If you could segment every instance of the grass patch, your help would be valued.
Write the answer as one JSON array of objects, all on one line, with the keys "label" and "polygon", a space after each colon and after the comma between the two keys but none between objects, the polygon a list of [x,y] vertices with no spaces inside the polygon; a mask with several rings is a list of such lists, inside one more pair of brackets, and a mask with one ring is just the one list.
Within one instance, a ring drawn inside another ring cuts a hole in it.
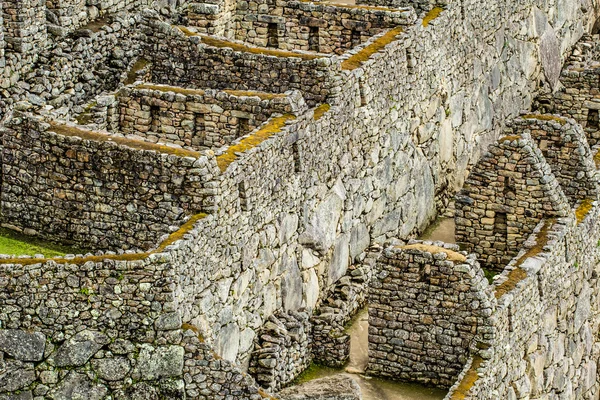
[{"label": "grass patch", "polygon": [[493,282],[493,278],[499,273],[497,272],[487,268],[482,268],[485,277],[491,285]]},{"label": "grass patch", "polygon": [[465,375],[457,388],[454,392],[449,398],[451,400],[462,400],[466,398],[470,390],[478,379],[479,377],[477,371],[482,364],[483,360],[479,355],[475,355],[471,364],[471,366]]},{"label": "grass patch", "polygon": [[422,24],[423,27],[427,27],[430,23],[430,22],[439,17],[439,15],[445,10],[441,7],[434,7],[433,9],[429,11],[423,19]]},{"label": "grass patch", "polygon": [[566,123],[566,120],[562,118],[556,116],[545,114],[528,114],[520,116],[524,119],[534,119],[544,121],[552,121],[557,122],[563,125]]},{"label": "grass patch", "polygon": [[76,118],[77,123],[80,125],[86,125],[91,123],[92,121],[92,117],[91,112],[93,108],[97,105],[97,101],[92,101],[94,102],[89,103],[84,109]]},{"label": "grass patch", "polygon": [[141,70],[150,64],[150,61],[142,57],[137,60],[132,67],[128,72],[126,78],[124,82],[124,85],[129,85],[133,84],[136,80],[137,76],[137,72]]},{"label": "grass patch", "polygon": [[597,169],[600,168],[600,148],[598,148],[597,151],[594,156],[593,159]]},{"label": "grass patch", "polygon": [[594,200],[590,199],[583,199],[580,204],[575,211],[577,222],[578,224],[582,222],[593,207],[593,204]]},{"label": "grass patch", "polygon": [[26,255],[33,256],[40,253],[46,257],[52,257],[63,256],[66,254],[74,254],[83,252],[66,246],[25,235],[6,228],[0,228],[0,254],[20,256]]},{"label": "grass patch", "polygon": [[301,384],[320,378],[340,373],[343,370],[325,366],[314,362],[309,365],[309,367],[300,374],[290,385],[297,385]]},{"label": "grass patch", "polygon": [[[49,255],[43,254],[48,258],[40,259],[0,259],[0,265],[7,264],[12,264],[29,265],[47,262],[50,259],[60,264],[82,264],[89,261],[94,262],[101,262],[104,260],[129,261],[136,261],[143,260],[152,254],[159,253],[165,250],[168,245],[172,244],[181,238],[192,229],[196,222],[206,217],[206,213],[200,213],[191,217],[190,220],[183,224],[177,231],[173,233],[162,243],[154,250],[148,252],[144,252],[129,254],[116,254],[96,256],[77,257],[68,260],[63,258],[51,258],[65,255],[66,251],[61,254]],[[77,250],[77,251],[71,249],[67,252],[73,254],[82,254],[86,252]]]},{"label": "grass patch", "polygon": [[223,173],[230,164],[234,162],[238,157],[237,153],[243,153],[248,150],[257,146],[261,143],[266,140],[274,134],[279,133],[284,126],[286,122],[297,118],[293,115],[287,114],[282,116],[273,118],[265,124],[266,125],[254,133],[244,138],[236,144],[232,145],[222,154],[216,157],[218,167]]},{"label": "grass patch", "polygon": [[323,104],[322,104],[315,109],[313,119],[316,121],[318,121],[326,112],[330,110],[331,106],[329,104],[325,103]]},{"label": "grass patch", "polygon": [[367,46],[341,63],[341,68],[344,70],[353,70],[358,68],[374,54],[380,51],[387,45],[396,40],[398,35],[403,32],[403,27],[397,27],[390,30]]}]

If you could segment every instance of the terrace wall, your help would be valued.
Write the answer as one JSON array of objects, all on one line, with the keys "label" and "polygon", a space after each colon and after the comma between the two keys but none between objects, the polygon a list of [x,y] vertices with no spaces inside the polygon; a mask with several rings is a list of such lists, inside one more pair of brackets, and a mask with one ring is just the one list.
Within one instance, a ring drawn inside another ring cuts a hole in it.
[{"label": "terrace wall", "polygon": [[[287,50],[305,50],[329,53],[341,54],[366,41],[371,37],[388,29],[413,23],[416,17],[411,7],[398,10],[391,9],[321,4],[303,1],[294,1],[279,3],[270,1],[249,1],[244,9],[237,9],[235,38],[262,47],[271,47]],[[269,30],[269,26],[276,29],[277,36]]]},{"label": "terrace wall", "polygon": [[129,89],[124,89],[118,94],[119,122],[117,129],[123,133],[143,136],[145,140],[172,143],[197,150],[220,147],[229,144],[239,137],[248,134],[266,121],[273,114],[286,114],[294,112],[302,112],[305,107],[301,94],[297,92],[286,95],[272,95],[256,92],[230,93],[211,90],[187,90],[166,86],[143,85]]},{"label": "terrace wall", "polygon": [[592,399],[598,396],[599,389],[597,371],[597,363],[600,356],[596,334],[600,323],[598,308],[598,264],[600,257],[597,244],[600,237],[597,220],[600,216],[596,202],[592,210],[582,216],[556,221],[542,221],[523,249],[493,284],[498,305],[492,317],[494,322],[494,337],[489,348],[475,353],[446,399],[491,399],[523,396],[557,398]]},{"label": "terrace wall", "polygon": [[214,209],[215,193],[208,187],[217,167],[213,159],[198,153],[159,147],[139,147],[140,142],[124,141],[118,144],[106,139],[111,136],[99,134],[95,136],[86,132],[46,125],[23,114],[3,135],[3,170],[1,210],[3,223],[22,229],[28,233],[90,249],[125,249],[136,248],[147,249],[155,246],[160,237],[172,231],[173,227],[182,223],[190,214]]},{"label": "terrace wall", "polygon": [[205,88],[262,91],[273,93],[284,93],[290,90],[301,90],[308,104],[312,106],[322,102],[335,91],[335,81],[331,79],[337,67],[335,60],[299,53],[281,52],[274,56],[255,48],[249,48],[239,43],[210,39],[189,33],[188,36],[177,28],[149,16],[146,20],[146,30],[145,55],[153,60],[151,75],[152,82],[188,88]]}]

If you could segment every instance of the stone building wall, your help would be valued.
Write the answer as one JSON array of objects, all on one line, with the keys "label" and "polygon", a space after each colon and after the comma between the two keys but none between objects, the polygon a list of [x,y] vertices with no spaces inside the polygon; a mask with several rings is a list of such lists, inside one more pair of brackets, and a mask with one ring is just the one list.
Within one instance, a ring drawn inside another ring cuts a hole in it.
[{"label": "stone building wall", "polygon": [[187,12],[184,19],[186,25],[195,27],[200,33],[214,35],[231,38],[234,36],[235,28],[234,19],[237,7],[237,0],[209,0],[202,2],[192,2],[187,5]]},{"label": "stone building wall", "polygon": [[312,354],[316,363],[335,368],[344,366],[350,360],[350,336],[346,329],[347,324],[367,305],[368,287],[371,277],[374,258],[372,255],[357,265],[350,265],[346,273],[334,287],[331,294],[323,299],[311,319],[312,327]]},{"label": "stone building wall", "polygon": [[6,0],[2,1],[3,29],[6,52],[11,54],[10,61],[19,61],[21,65],[32,64],[36,62],[41,51],[46,47],[47,41],[47,32],[45,22],[45,2],[42,0]]},{"label": "stone building wall", "polygon": [[142,146],[143,142],[123,140],[115,144],[116,139],[104,134],[96,134],[56,125],[48,125],[22,114],[20,122],[3,133],[3,169],[1,210],[3,222],[48,239],[58,240],[88,249],[124,249],[137,248],[146,249],[154,247],[161,236],[168,233],[193,213],[213,210],[215,198],[208,186],[216,168],[213,159],[198,153],[154,145]]},{"label": "stone building wall", "polygon": [[268,54],[259,49],[247,47],[244,44],[211,39],[188,32],[187,36],[177,28],[157,20],[151,16],[147,18],[145,49],[146,57],[153,59],[151,74],[152,82],[189,88],[206,88],[263,91],[274,93],[284,93],[290,90],[299,90],[303,93],[308,104],[312,106],[322,102],[333,93],[335,81],[332,77],[337,65],[336,61],[325,57],[320,58],[315,55],[287,52]]},{"label": "stone building wall", "polygon": [[490,331],[492,323],[490,317],[495,309],[495,302],[487,280],[474,255],[458,252],[458,246],[418,241],[405,246],[394,246],[386,248],[378,260],[373,280],[369,288],[369,363],[367,367],[368,374],[444,387],[451,386],[456,380],[468,358],[472,347],[487,343],[491,338]]},{"label": "stone building wall", "polygon": [[385,30],[398,26],[412,23],[415,18],[413,8],[405,8],[400,10],[325,4],[300,1],[277,3],[269,0],[250,1],[242,8],[237,10],[235,38],[257,46],[278,48],[284,50],[302,50],[340,54],[366,41],[371,37]]},{"label": "stone building wall", "polygon": [[33,64],[27,63],[19,57],[6,53],[6,67],[2,71],[0,86],[7,88],[8,93],[2,99],[4,113],[15,103],[22,100],[30,101],[36,108],[48,104],[56,108],[63,107],[72,107],[85,102],[101,92],[114,89],[129,67],[138,58],[140,51],[139,34],[137,27],[141,15],[123,14],[115,17],[113,21],[87,37],[74,38],[69,36],[52,43],[43,53],[44,62],[39,64],[29,73],[23,71],[31,68]]},{"label": "stone building wall", "polygon": [[514,120],[509,123],[505,132],[508,136],[526,131],[530,133],[532,139],[541,151],[551,170],[561,187],[571,206],[575,206],[579,201],[598,198],[598,183],[595,177],[597,172],[591,151],[581,126],[573,120],[545,114],[528,114]]},{"label": "stone building wall", "polygon": [[[267,134],[269,139],[256,146],[242,146],[220,159],[222,168],[215,185],[220,197],[218,210],[196,224],[184,239],[171,246],[168,257],[179,280],[174,290],[183,322],[195,324],[205,334],[206,342],[227,362],[245,366],[257,331],[276,310],[305,307],[309,312],[323,299],[356,259],[352,254],[391,236],[403,237],[425,226],[463,183],[467,170],[497,136],[504,121],[530,105],[534,90],[547,71],[547,57],[559,62],[595,18],[592,5],[583,8],[557,1],[489,2],[484,7],[475,0],[463,0],[452,4],[425,27],[420,21],[397,40],[390,40],[375,53],[352,59],[352,53],[341,58],[348,64],[340,73],[330,73],[330,66],[321,70],[317,66],[330,60],[314,60],[309,69],[318,78],[330,109],[320,108],[316,118],[311,110]],[[186,63],[202,54],[190,51],[175,62],[163,57],[163,73],[177,77],[175,84],[192,85],[183,78]],[[63,105],[85,96],[81,89],[72,92],[58,80],[56,92],[43,97],[54,99],[64,95]],[[282,71],[283,66],[298,65],[298,61],[278,60],[247,71]],[[274,92],[283,90],[287,80],[280,75],[268,81]],[[255,55],[230,61],[254,63],[268,58]],[[538,46],[548,41],[542,38],[555,37],[555,46]],[[241,87],[241,77],[231,74],[228,78]],[[23,89],[14,99],[26,98],[30,89]],[[356,49],[357,53],[375,44],[373,40]],[[159,60],[168,50],[166,45],[156,52]],[[302,89],[316,93],[317,84]],[[202,396],[210,398],[212,384]],[[171,32],[161,25],[161,35]],[[237,53],[220,48],[224,55]],[[535,8],[536,24],[530,23]],[[156,32],[143,27],[145,35]],[[101,85],[90,85],[92,93]],[[222,364],[211,364],[219,372]],[[135,43],[127,51],[135,52]],[[173,40],[170,48],[178,49]]]},{"label": "stone building wall", "polygon": [[584,128],[590,147],[598,145],[600,137],[600,129],[598,113],[600,109],[600,48],[598,44],[598,36],[585,35],[575,47],[561,72],[560,79],[562,86],[558,91],[550,93],[543,93],[537,100],[536,107],[543,112],[548,112],[573,118]]},{"label": "stone building wall", "polygon": [[521,131],[517,122],[516,128],[508,127],[505,131],[506,135],[489,147],[487,152],[472,169],[456,200],[456,241],[468,251],[476,254],[484,267],[499,271],[514,257],[540,220],[546,217],[559,217],[568,215],[569,203],[557,179],[528,131]]},{"label": "stone building wall", "polygon": [[276,392],[288,385],[310,365],[312,358],[310,350],[311,338],[311,326],[307,312],[290,312],[288,313],[277,313],[271,316],[258,332],[251,357],[249,371],[259,385],[269,391]]},{"label": "stone building wall", "polygon": [[265,122],[273,114],[288,114],[294,112],[302,112],[304,107],[302,96],[299,92],[277,95],[255,92],[224,92],[212,90],[188,90],[160,85],[143,85],[121,90],[118,95],[119,121],[117,129],[123,133],[140,135],[146,140],[171,143],[197,150],[220,147],[229,144],[238,137],[246,135]]},{"label": "stone building wall", "polygon": [[78,399],[103,399],[108,396],[121,399],[157,398],[172,399],[190,398],[208,400],[231,398],[250,400],[273,399],[235,365],[219,357],[194,326],[182,323],[175,294],[177,279],[168,253],[189,228],[182,228],[178,234],[171,235],[158,252],[152,253],[94,256],[79,255],[66,258],[46,259],[22,258],[17,265],[7,259],[0,263],[0,296],[3,306],[0,310],[0,354],[3,368],[0,374],[0,398],[12,398],[10,391],[26,398]]},{"label": "stone building wall", "polygon": [[536,397],[582,399],[592,399],[598,396],[597,362],[600,355],[596,334],[599,326],[598,299],[598,241],[600,237],[597,221],[600,211],[596,202],[592,209],[567,219],[542,221],[519,254],[507,267],[499,278],[495,280],[493,289],[498,305],[492,317],[494,322],[494,337],[489,348],[474,355],[445,399],[489,399],[519,397]]}]

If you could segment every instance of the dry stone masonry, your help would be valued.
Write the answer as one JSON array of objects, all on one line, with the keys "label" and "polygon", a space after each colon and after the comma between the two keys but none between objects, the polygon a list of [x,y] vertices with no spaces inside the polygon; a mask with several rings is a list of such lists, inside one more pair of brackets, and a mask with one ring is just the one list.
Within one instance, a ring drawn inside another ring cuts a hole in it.
[{"label": "dry stone masonry", "polygon": [[[596,0],[518,2],[459,0],[445,4],[369,0],[367,6],[300,1],[65,0],[1,1],[0,75],[2,122],[0,220],[3,226],[92,251],[60,257],[0,255],[0,399],[152,399],[271,400],[314,359],[338,366],[346,361],[349,345],[344,327],[385,279],[385,267],[395,269],[394,294],[422,311],[422,315],[378,309],[397,318],[399,337],[374,316],[372,329],[381,342],[371,358],[371,373],[453,387],[449,398],[596,398],[598,390],[596,250],[598,213],[592,149],[583,140],[580,116],[587,121],[586,136],[593,139],[593,114],[565,103],[565,124],[522,117],[506,127],[543,90],[539,105],[559,104],[561,93],[574,94],[559,66],[570,56],[592,65],[599,53],[587,38],[571,49],[597,22]],[[406,239],[424,229],[463,187],[457,208],[459,240],[501,274],[488,286],[473,257],[459,263],[431,256],[387,250],[388,262],[366,249],[394,238]],[[357,399],[356,385],[341,381],[342,391],[334,393],[318,382],[303,391],[335,398]],[[439,273],[440,281],[414,282],[413,269]],[[580,100],[593,102],[592,77]],[[429,306],[432,291],[444,304]],[[455,312],[448,324],[440,309]],[[280,397],[299,398],[293,389]]]},{"label": "dry stone masonry", "polygon": [[474,256],[458,252],[458,246],[427,242],[414,242],[406,246],[387,247],[378,260],[375,276],[369,290],[369,363],[366,371],[370,374],[440,386],[450,386],[455,382],[469,356],[471,346],[485,344],[491,339],[492,325],[490,318],[494,309],[493,296],[483,272]]},{"label": "dry stone masonry", "polygon": [[[569,208],[568,201],[548,163],[533,141],[529,132],[523,130],[521,134],[503,136],[489,148],[472,170],[456,200],[456,241],[469,251],[476,253],[485,267],[499,271],[514,257],[540,220],[546,217],[555,218],[567,215]],[[511,128],[507,128],[507,133],[512,133]]]}]

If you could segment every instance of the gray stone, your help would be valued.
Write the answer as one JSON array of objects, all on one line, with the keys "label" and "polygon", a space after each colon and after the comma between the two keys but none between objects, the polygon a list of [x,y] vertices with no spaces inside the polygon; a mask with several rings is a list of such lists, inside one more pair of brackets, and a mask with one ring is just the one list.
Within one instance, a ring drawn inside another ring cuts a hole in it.
[{"label": "gray stone", "polygon": [[108,389],[103,385],[93,383],[86,375],[75,372],[70,372],[63,381],[60,382],[55,390],[49,394],[51,399],[56,400],[101,400],[107,395]]},{"label": "gray stone", "polygon": [[14,360],[0,360],[0,392],[10,392],[22,389],[34,382],[36,377],[33,364]]},{"label": "gray stone", "polygon": [[100,378],[109,381],[115,381],[119,380],[123,378],[127,375],[131,368],[130,363],[128,359],[124,357],[117,357],[113,358],[92,359],[92,365],[94,369]]},{"label": "gray stone", "polygon": [[59,367],[78,366],[84,365],[93,355],[105,345],[109,343],[108,337],[100,332],[90,331],[83,331],[78,333],[63,343],[52,357],[55,365]]},{"label": "gray stone", "polygon": [[170,313],[164,314],[158,317],[155,322],[155,328],[158,330],[173,330],[178,329],[182,326],[181,314],[178,312],[172,312]]},{"label": "gray stone", "polygon": [[157,379],[181,376],[183,372],[184,352],[184,348],[176,345],[168,346],[162,346],[155,348],[149,345],[144,345],[140,351],[138,359],[138,364],[136,368],[142,380],[153,380]]},{"label": "gray stone", "polygon": [[0,394],[0,400],[31,400],[33,399],[33,395],[31,391],[22,391],[24,392],[13,394]]},{"label": "gray stone", "polygon": [[30,333],[22,330],[5,329],[0,331],[0,350],[7,353],[18,360],[25,361],[39,361],[43,358],[45,347],[45,336],[39,332]]},{"label": "gray stone", "polygon": [[559,79],[562,66],[560,51],[560,46],[555,31],[549,26],[544,32],[540,40],[540,54],[542,66],[546,77],[552,88],[555,88]]},{"label": "gray stone", "polygon": [[362,399],[360,386],[349,376],[345,375],[338,375],[330,377],[315,379],[303,384],[287,388],[279,392],[278,395],[281,400],[358,400]]},{"label": "gray stone", "polygon": [[338,281],[341,277],[345,275],[349,264],[349,235],[345,234],[341,235],[335,245],[333,256],[330,263],[328,271],[328,285],[332,284]]},{"label": "gray stone", "polygon": [[350,238],[349,247],[350,245],[349,254],[352,260],[353,260],[360,254],[365,250],[366,250],[370,243],[370,237],[368,229],[366,225],[361,223],[357,225],[352,229]]},{"label": "gray stone", "polygon": [[240,333],[238,325],[235,323],[230,323],[218,331],[216,340],[215,345],[215,351],[222,357],[227,360],[231,361],[235,361],[238,353],[240,338]]}]

